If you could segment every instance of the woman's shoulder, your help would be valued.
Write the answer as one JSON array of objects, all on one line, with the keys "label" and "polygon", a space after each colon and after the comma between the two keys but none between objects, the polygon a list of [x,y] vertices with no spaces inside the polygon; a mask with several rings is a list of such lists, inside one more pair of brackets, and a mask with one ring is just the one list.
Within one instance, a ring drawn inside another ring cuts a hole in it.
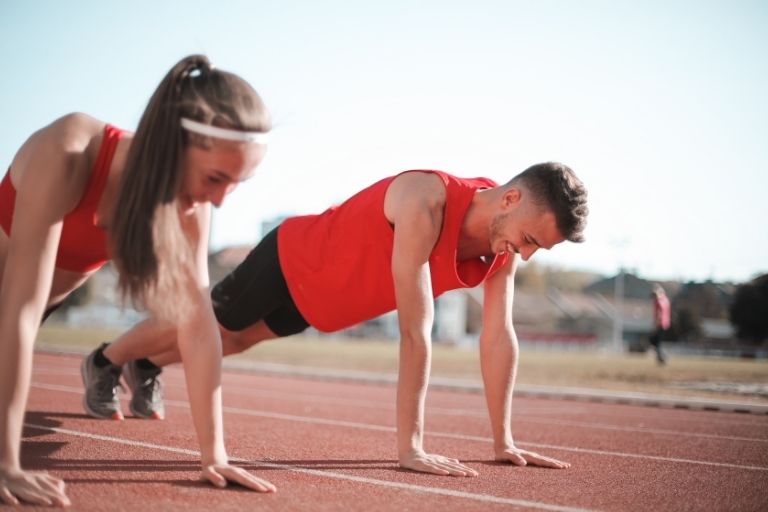
[{"label": "woman's shoulder", "polygon": [[82,153],[98,139],[103,131],[105,123],[83,113],[71,113],[60,117],[31,134],[22,145],[13,160],[12,167],[24,166],[31,158],[54,158],[66,156],[72,157]]},{"label": "woman's shoulder", "polygon": [[77,203],[89,179],[92,165],[95,160],[103,135],[105,123],[85,114],[79,113],[72,113],[60,117],[32,134],[24,143],[15,156],[11,165],[11,180],[17,188],[29,185],[43,193],[47,189],[54,191],[60,196],[71,197],[72,207]]},{"label": "woman's shoulder", "polygon": [[79,151],[83,151],[95,142],[95,140],[101,137],[106,123],[86,114],[78,112],[74,112],[62,116],[58,118],[38,132],[41,135],[55,148],[63,150],[68,153],[76,153]]}]

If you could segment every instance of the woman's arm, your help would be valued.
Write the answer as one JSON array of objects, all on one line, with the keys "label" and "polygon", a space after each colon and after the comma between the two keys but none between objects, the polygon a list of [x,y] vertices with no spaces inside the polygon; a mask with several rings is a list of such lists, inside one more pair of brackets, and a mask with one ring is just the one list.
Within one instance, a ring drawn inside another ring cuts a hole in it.
[{"label": "woman's arm", "polygon": [[228,480],[261,492],[276,491],[275,486],[264,480],[257,478],[245,470],[229,465],[224,442],[221,395],[221,368],[222,350],[218,323],[214,315],[209,295],[209,284],[207,260],[211,208],[209,204],[199,207],[194,216],[197,222],[186,231],[194,244],[195,256],[194,282],[189,293],[192,308],[189,317],[180,322],[178,328],[178,343],[184,367],[192,415],[200,446],[203,476],[217,487],[225,487]]},{"label": "woman's arm", "polygon": [[18,498],[32,503],[65,506],[68,502],[62,481],[42,473],[23,471],[20,465],[20,447],[24,413],[31,379],[33,346],[42,316],[48,302],[54,273],[55,261],[64,215],[76,205],[82,192],[80,180],[74,178],[90,138],[87,131],[78,127],[79,119],[68,116],[34,134],[19,151],[13,167],[17,177],[17,193],[12,228],[0,288],[0,496],[5,503],[16,504]]}]

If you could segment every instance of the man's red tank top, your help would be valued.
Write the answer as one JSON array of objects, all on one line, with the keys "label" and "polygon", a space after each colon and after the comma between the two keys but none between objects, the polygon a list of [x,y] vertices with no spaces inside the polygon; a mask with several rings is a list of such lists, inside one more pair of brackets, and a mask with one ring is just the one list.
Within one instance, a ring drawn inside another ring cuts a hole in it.
[{"label": "man's red tank top", "polygon": [[[285,220],[278,229],[278,245],[279,261],[291,296],[300,312],[309,324],[321,331],[332,332],[375,317],[396,308],[391,262],[394,236],[394,231],[384,214],[384,199],[388,186],[398,176],[392,176],[378,182],[358,193],[340,205],[330,208],[321,214],[295,217]],[[406,171],[436,173],[444,182],[447,192],[442,229],[429,260],[434,298],[451,289],[475,287],[489,277],[507,261],[506,253],[497,255],[489,263],[480,258],[457,261],[457,245],[463,219],[477,189],[493,187],[497,184],[488,178],[461,179],[440,171]]]},{"label": "man's red tank top", "polygon": [[[104,230],[96,226],[96,211],[105,186],[111,163],[119,140],[124,132],[113,126],[106,124],[102,142],[85,192],[79,204],[64,217],[63,225],[56,258],[56,268],[77,272],[89,272],[97,269],[106,263],[109,259],[107,248],[107,236]],[[0,226],[9,237],[11,232],[16,193],[8,171],[0,184]]]}]

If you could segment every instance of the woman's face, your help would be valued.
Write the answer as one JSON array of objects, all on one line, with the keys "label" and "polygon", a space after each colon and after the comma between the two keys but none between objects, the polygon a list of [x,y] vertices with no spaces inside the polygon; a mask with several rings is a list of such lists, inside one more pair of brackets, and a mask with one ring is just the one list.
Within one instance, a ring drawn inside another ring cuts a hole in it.
[{"label": "woman's face", "polygon": [[209,202],[217,208],[221,205],[225,197],[229,193],[241,182],[251,177],[266,153],[266,144],[240,143],[217,141],[209,148],[191,144],[184,150],[182,162],[183,181],[179,193],[179,203],[184,213],[192,213],[198,205]]}]

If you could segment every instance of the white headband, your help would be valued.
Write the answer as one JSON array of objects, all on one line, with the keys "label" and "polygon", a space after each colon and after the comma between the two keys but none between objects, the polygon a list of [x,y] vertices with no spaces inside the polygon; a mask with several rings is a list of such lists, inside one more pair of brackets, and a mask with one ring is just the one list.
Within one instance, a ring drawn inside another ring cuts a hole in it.
[{"label": "white headband", "polygon": [[211,137],[233,141],[253,143],[266,144],[268,137],[266,132],[242,131],[218,127],[202,123],[186,118],[180,118],[181,127],[191,132]]}]

